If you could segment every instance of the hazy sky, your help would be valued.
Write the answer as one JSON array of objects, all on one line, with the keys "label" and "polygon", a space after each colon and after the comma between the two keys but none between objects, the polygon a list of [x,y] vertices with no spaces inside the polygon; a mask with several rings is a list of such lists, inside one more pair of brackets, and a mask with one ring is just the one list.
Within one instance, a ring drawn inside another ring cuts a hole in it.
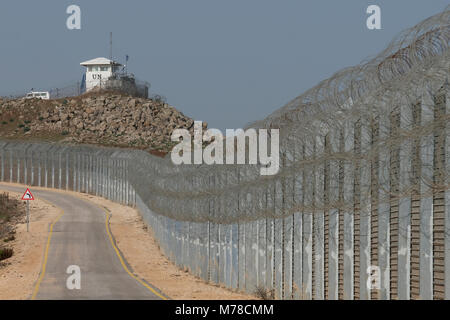
[{"label": "hazy sky", "polygon": [[[397,33],[445,9],[450,0],[291,0],[112,0],[1,0],[0,5],[0,96],[27,91],[31,88],[48,89],[52,87],[61,87],[81,79],[83,71],[80,62],[101,56],[109,57],[109,31],[114,33],[114,58],[124,63],[126,53],[130,56],[129,68],[138,78],[151,82],[151,92],[166,96],[169,103],[194,119],[208,122],[209,126],[222,129],[243,127],[248,122],[262,118],[342,68],[353,65],[381,51]],[[371,3],[381,6],[382,30],[368,30],[366,26],[366,9]],[[80,5],[82,14],[81,30],[68,30],[66,8],[72,4]]]}]

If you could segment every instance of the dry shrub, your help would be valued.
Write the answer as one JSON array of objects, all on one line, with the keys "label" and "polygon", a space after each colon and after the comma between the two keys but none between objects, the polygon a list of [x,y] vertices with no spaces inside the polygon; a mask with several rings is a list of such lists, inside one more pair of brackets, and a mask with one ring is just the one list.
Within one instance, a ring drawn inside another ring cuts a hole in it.
[{"label": "dry shrub", "polygon": [[3,248],[5,249],[0,249],[0,261],[10,258],[13,254],[13,249],[11,248]]},{"label": "dry shrub", "polygon": [[256,296],[262,300],[274,300],[275,298],[275,290],[273,289],[267,289],[261,286],[257,286],[254,293],[255,295]]}]

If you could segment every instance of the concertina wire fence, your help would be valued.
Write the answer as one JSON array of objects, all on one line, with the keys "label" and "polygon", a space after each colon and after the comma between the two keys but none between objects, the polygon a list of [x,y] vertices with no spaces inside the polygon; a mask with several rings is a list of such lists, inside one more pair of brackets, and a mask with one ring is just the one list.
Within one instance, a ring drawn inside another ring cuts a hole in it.
[{"label": "concertina wire fence", "polygon": [[157,158],[143,151],[85,146],[3,141],[0,145],[1,163],[1,180],[92,193],[124,204],[136,206],[152,230],[164,253],[179,266],[208,281],[251,293],[258,289],[277,299],[450,299],[450,130],[449,119],[450,111],[448,78],[450,63],[448,45],[450,29],[449,18],[449,8],[428,19],[396,38],[387,49],[370,61],[342,71],[311,89],[264,120],[250,124],[252,128],[280,128],[280,171],[274,176],[260,176],[260,165],[173,165],[169,157]]}]

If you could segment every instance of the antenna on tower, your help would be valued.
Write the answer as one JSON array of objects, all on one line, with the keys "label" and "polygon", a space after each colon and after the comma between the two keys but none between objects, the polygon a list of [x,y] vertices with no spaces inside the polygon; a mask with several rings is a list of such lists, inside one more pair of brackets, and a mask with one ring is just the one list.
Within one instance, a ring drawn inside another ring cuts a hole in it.
[{"label": "antenna on tower", "polygon": [[111,31],[110,33],[110,59],[112,62],[113,58],[113,36]]}]

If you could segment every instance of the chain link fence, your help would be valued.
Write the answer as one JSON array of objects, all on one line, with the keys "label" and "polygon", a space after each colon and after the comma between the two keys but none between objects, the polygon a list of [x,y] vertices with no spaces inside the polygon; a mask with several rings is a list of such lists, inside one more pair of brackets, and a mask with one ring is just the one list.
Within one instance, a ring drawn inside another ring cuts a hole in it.
[{"label": "chain link fence", "polygon": [[51,99],[59,99],[71,97],[78,96],[85,92],[84,88],[82,88],[82,81],[75,81],[64,84],[59,87],[55,87],[43,89],[33,88],[27,91],[16,92],[16,93],[6,96],[1,98],[14,99],[25,98],[28,93],[33,92],[48,92]]},{"label": "chain link fence", "polygon": [[[117,73],[114,78],[108,79],[100,79],[95,81],[95,87],[91,90],[96,91],[118,91],[139,97],[148,98],[149,94],[150,83],[136,78],[131,74]],[[33,88],[27,91],[17,93],[4,97],[6,98],[13,99],[24,98],[30,92],[48,92],[51,99],[60,99],[78,96],[86,92],[86,86],[85,79],[81,81],[74,81],[60,87],[55,87],[44,89],[39,89]],[[150,97],[153,99],[167,100],[163,96],[155,94]]]},{"label": "chain link fence", "polygon": [[260,176],[260,165],[173,165],[169,158],[157,158],[142,151],[37,143],[1,142],[1,180],[91,193],[125,204],[136,206],[153,231],[165,254],[180,267],[208,281],[251,293],[258,289],[278,299],[450,299],[450,105],[448,80],[450,61],[448,46],[450,32],[449,9],[426,20],[394,40],[388,49],[369,62],[344,70],[310,90],[264,120],[253,123],[252,128],[280,128],[280,171],[274,176]]}]

